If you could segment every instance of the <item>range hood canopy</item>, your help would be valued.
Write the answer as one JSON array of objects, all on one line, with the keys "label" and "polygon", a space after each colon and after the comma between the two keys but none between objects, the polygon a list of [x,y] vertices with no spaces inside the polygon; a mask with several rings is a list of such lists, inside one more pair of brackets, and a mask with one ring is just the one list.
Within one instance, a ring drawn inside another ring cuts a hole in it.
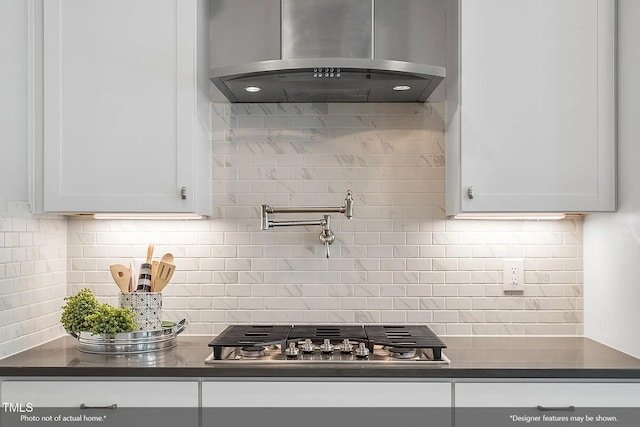
[{"label": "range hood canopy", "polygon": [[[243,49],[244,58],[227,58],[217,52],[231,52],[228,38],[211,37],[213,45],[218,40],[226,46],[213,46],[210,79],[225,97],[232,103],[272,102],[285,103],[332,102],[425,102],[445,77],[445,68],[412,61],[375,58],[376,29],[384,31],[384,39],[398,31],[396,20],[384,19],[384,6],[376,6],[376,0],[279,0],[270,6],[281,6],[279,34],[270,36],[279,42],[279,59],[247,61],[245,48],[238,43],[232,49]],[[230,19],[239,16],[247,17],[236,10],[243,4],[227,0],[213,0],[212,27],[219,23],[226,22],[228,33]],[[256,33],[274,30],[272,25],[245,22],[238,31],[255,29]],[[405,0],[405,14],[413,13],[412,6],[424,8],[424,0]],[[413,55],[410,49],[404,48],[403,57],[424,57],[423,52]],[[244,38],[259,40],[260,34]],[[422,46],[418,40],[412,46]],[[404,31],[404,40],[410,37]],[[393,56],[380,54],[376,56]]]},{"label": "range hood canopy", "polygon": [[350,59],[332,58],[330,59],[302,59],[266,61],[212,70],[211,80],[230,101],[235,103],[270,102],[296,103],[301,102],[425,102],[444,77],[444,68],[398,61],[366,59]]}]

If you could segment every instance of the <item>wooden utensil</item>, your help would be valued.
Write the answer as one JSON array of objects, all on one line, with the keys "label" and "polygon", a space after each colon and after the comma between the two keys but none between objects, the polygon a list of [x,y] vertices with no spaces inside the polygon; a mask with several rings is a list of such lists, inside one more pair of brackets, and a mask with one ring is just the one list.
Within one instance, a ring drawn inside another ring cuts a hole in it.
[{"label": "wooden utensil", "polygon": [[137,279],[136,281],[137,276],[134,264],[135,263],[131,262],[130,265],[131,278],[129,286],[129,292],[134,292],[136,288],[137,284]]},{"label": "wooden utensil", "polygon": [[170,280],[175,270],[175,265],[167,263],[168,262],[161,261],[158,267],[158,271],[156,277],[155,288],[155,292],[161,292],[166,286]]},{"label": "wooden utensil", "polygon": [[146,262],[147,264],[151,264],[152,256],[153,258],[154,245],[155,244],[151,243],[148,245]]},{"label": "wooden utensil", "polygon": [[114,264],[110,266],[110,271],[113,278],[116,283],[120,289],[124,293],[129,292],[129,286],[131,279],[131,273],[130,269],[126,266],[122,264]]},{"label": "wooden utensil", "polygon": [[151,275],[151,291],[156,293],[155,288],[155,281],[157,274],[159,263],[156,259],[152,262]]},{"label": "wooden utensil", "polygon": [[162,256],[161,261],[163,261],[166,263],[170,264],[174,264],[174,258],[172,254],[171,253],[167,253]]}]

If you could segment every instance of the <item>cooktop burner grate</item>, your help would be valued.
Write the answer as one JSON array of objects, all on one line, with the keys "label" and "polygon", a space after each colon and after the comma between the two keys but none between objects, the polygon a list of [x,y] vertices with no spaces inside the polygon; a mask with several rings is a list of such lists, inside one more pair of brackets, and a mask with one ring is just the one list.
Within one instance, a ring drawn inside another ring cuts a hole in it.
[{"label": "cooktop burner grate", "polygon": [[422,325],[396,325],[385,326],[377,325],[365,325],[364,328],[369,339],[376,344],[396,348],[409,348],[432,349],[434,354],[434,358],[441,359],[441,350],[447,346],[444,343],[428,326]]},{"label": "cooktop burner grate", "polygon": [[372,354],[376,348],[394,348],[396,352],[407,353],[410,349],[431,350],[434,360],[442,360],[442,349],[447,347],[428,326],[420,325],[310,325],[231,325],[208,344],[213,348],[213,359],[218,360],[224,359],[222,352],[225,347],[237,348],[242,347],[261,347],[276,346],[283,355],[285,351],[291,344],[298,345],[308,339],[315,345],[323,344],[327,339],[335,347],[347,338],[356,348],[360,343],[368,348]]},{"label": "cooktop burner grate", "polygon": [[317,342],[322,343],[324,339],[329,339],[333,342],[341,342],[344,338],[358,342],[366,342],[368,339],[363,326],[359,325],[294,325],[291,329],[287,338],[290,341],[310,339],[315,343]]},{"label": "cooktop burner grate", "polygon": [[222,347],[245,347],[264,346],[284,343],[291,329],[291,325],[231,325],[209,343],[213,350],[215,359],[221,359]]}]

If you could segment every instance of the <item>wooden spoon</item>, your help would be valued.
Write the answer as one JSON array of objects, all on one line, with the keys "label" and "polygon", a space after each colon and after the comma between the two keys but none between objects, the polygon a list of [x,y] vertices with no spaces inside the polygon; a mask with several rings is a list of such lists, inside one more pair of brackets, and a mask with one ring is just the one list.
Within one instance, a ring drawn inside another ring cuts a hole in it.
[{"label": "wooden spoon", "polygon": [[151,276],[151,291],[156,293],[155,288],[155,281],[157,274],[159,263],[157,260],[153,260],[155,261],[152,261]]},{"label": "wooden spoon", "polygon": [[174,260],[172,253],[166,253],[162,256],[161,260],[163,272],[163,276],[160,280],[160,286],[155,284],[155,279],[158,275],[160,268],[159,264],[157,267],[156,272],[152,279],[153,283],[152,287],[154,292],[160,292],[168,283],[175,269]]},{"label": "wooden spoon", "polygon": [[129,285],[131,278],[131,273],[130,269],[126,266],[122,264],[114,264],[110,266],[110,271],[113,278],[116,283],[122,292],[125,293],[129,292]]},{"label": "wooden spoon", "polygon": [[133,262],[131,262],[130,265],[131,279],[129,285],[129,292],[134,292],[136,288],[137,285],[136,276],[137,278],[135,266]]},{"label": "wooden spoon", "polygon": [[154,245],[155,244],[151,243],[148,245],[146,262],[147,264],[151,264],[152,258],[153,257]]},{"label": "wooden spoon", "polygon": [[156,276],[155,288],[155,292],[161,292],[166,286],[170,280],[175,270],[175,265],[167,263],[168,262],[161,261],[158,268],[158,272]]}]

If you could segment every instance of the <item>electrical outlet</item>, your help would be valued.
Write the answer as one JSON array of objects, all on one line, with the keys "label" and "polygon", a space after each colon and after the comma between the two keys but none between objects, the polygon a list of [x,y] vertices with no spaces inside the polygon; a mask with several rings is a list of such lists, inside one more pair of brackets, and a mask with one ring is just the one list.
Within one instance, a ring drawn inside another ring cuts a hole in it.
[{"label": "electrical outlet", "polygon": [[524,292],[524,259],[503,259],[503,292]]}]

